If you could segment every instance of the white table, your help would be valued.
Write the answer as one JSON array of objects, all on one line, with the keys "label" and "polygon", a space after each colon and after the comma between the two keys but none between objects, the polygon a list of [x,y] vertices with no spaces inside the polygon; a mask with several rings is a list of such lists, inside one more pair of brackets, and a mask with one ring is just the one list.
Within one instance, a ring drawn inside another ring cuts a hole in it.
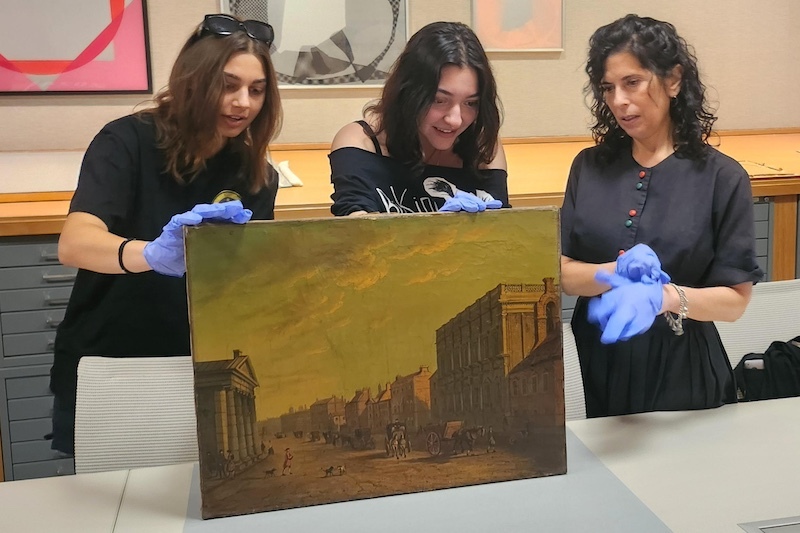
[{"label": "white table", "polygon": [[0,532],[7,533],[43,532],[86,533],[113,531],[130,471],[113,471],[108,472],[0,483]]},{"label": "white table", "polygon": [[674,532],[743,532],[736,524],[800,515],[800,397],[729,405],[714,410],[647,414],[576,421],[567,425],[587,446],[594,455]]},{"label": "white table", "polygon": [[127,471],[0,483],[0,532],[142,532],[179,533],[277,531],[283,532],[336,531],[383,533],[422,531],[465,532],[574,531],[743,533],[737,524],[800,515],[800,398],[738,404],[707,411],[656,413],[569,422],[568,427],[568,475],[526,480],[202,521],[200,517],[199,488],[196,463]]}]

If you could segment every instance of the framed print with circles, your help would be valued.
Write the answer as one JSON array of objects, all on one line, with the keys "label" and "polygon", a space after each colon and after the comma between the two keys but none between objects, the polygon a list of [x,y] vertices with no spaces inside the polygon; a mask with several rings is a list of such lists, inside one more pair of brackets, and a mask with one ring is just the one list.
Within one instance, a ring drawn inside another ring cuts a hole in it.
[{"label": "framed print with circles", "polygon": [[221,10],[243,19],[261,20],[273,26],[276,33],[271,55],[281,88],[323,87],[373,87],[382,85],[392,65],[405,46],[408,33],[406,0],[221,0]]}]

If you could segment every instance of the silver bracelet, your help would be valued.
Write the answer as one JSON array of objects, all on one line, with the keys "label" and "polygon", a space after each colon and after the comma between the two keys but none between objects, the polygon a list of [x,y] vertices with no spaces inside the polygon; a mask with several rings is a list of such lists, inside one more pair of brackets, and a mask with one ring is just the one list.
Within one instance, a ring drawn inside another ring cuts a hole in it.
[{"label": "silver bracelet", "polygon": [[684,289],[673,283],[668,284],[673,287],[678,294],[680,303],[679,304],[679,313],[674,316],[670,311],[665,311],[664,315],[670,327],[676,335],[680,336],[684,334],[683,325],[683,319],[687,318],[688,312],[688,301]]}]

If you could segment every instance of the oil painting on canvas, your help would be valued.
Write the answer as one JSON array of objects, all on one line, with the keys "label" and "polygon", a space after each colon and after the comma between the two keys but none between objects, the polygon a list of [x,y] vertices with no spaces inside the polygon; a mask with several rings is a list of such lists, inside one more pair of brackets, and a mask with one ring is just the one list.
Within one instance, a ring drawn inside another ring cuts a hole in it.
[{"label": "oil painting on canvas", "polygon": [[566,463],[560,309],[558,211],[551,207],[466,214],[390,215],[204,226],[187,229],[186,249],[198,430],[203,517],[209,518],[566,473]]}]

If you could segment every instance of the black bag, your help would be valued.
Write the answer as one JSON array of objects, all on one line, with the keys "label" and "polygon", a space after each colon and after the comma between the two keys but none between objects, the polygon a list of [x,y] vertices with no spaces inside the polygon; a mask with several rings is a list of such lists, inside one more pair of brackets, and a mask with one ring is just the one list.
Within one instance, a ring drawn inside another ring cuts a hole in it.
[{"label": "black bag", "polygon": [[[763,354],[751,353],[744,356],[734,369],[734,374],[737,385],[737,395],[740,401],[748,401],[796,396],[800,396],[800,335],[788,342],[774,341]],[[763,369],[757,368],[747,368],[754,366],[750,361],[754,361],[763,360]]]}]

